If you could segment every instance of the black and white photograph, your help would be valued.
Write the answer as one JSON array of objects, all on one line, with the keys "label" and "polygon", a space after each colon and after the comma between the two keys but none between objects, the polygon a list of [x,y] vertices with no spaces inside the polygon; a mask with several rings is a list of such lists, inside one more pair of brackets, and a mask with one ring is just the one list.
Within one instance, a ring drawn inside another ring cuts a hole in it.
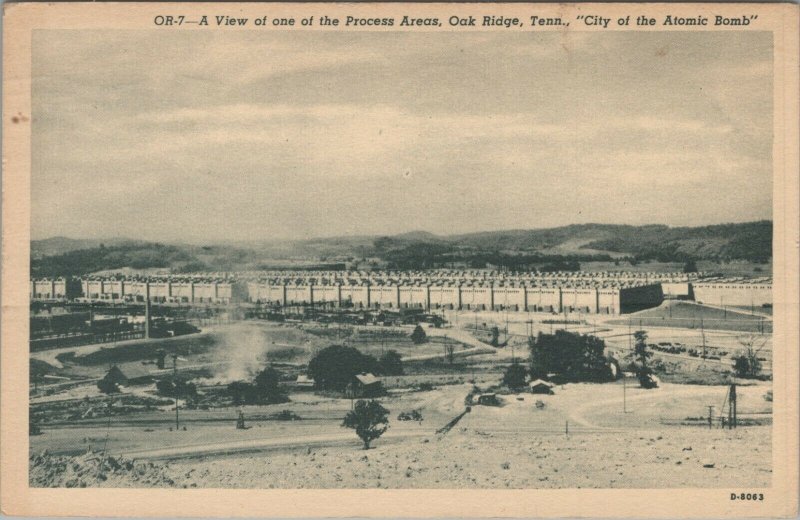
[{"label": "black and white photograph", "polygon": [[[408,30],[403,17],[332,8],[319,10],[310,26],[337,19],[337,30],[218,30],[221,24],[257,25],[258,20],[218,8],[187,19],[194,29],[165,27],[165,17],[139,29],[33,29],[30,44],[30,113],[13,116],[30,127],[27,481],[29,488],[392,489],[709,489],[732,495],[773,487],[773,352],[784,347],[773,311],[775,149],[775,38],[771,30],[595,30],[586,19],[442,16],[446,9],[407,23],[443,30]],[[456,30],[472,22],[492,30]],[[292,24],[265,16],[263,24]]]}]

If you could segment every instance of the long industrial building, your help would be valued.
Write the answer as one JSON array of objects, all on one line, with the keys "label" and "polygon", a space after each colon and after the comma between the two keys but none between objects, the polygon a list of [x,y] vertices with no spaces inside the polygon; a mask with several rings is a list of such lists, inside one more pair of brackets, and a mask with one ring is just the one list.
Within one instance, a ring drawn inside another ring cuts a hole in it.
[{"label": "long industrial building", "polygon": [[571,312],[601,313],[614,314],[629,312],[659,305],[663,299],[659,284],[639,285],[631,284],[605,285],[598,283],[537,285],[529,284],[511,284],[491,282],[477,282],[458,284],[403,283],[337,282],[310,283],[306,281],[296,282],[280,280],[247,283],[250,302],[286,305],[327,305],[363,308],[390,308],[459,309]]},{"label": "long industrial building", "polygon": [[657,306],[666,298],[687,299],[714,305],[764,306],[772,303],[771,278],[761,278],[752,280],[711,278],[696,274],[607,272],[514,273],[486,271],[433,270],[429,271],[269,271],[238,273],[214,273],[206,275],[169,275],[145,277],[93,276],[80,279],[31,279],[31,300],[78,300],[117,302],[143,302],[149,288],[150,301],[162,303],[221,304],[240,302],[274,305],[311,305],[368,308],[468,309],[621,314]]},{"label": "long industrial building", "polygon": [[150,301],[156,303],[207,303],[224,304],[247,300],[247,296],[244,292],[244,285],[233,280],[212,279],[201,277],[169,276],[153,277],[91,277],[80,279],[36,279],[30,281],[30,296],[33,301],[61,301],[80,300],[122,303],[127,302],[144,302],[149,288]]}]

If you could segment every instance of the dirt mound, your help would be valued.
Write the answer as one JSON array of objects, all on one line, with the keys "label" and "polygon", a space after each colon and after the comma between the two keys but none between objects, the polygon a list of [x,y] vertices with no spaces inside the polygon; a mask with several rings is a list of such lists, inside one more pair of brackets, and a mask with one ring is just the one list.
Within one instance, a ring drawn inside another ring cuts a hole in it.
[{"label": "dirt mound", "polygon": [[30,456],[30,465],[29,482],[31,487],[149,487],[171,487],[179,485],[167,475],[165,467],[149,462],[143,462],[110,456],[103,456],[98,453],[91,452],[78,456],[54,456],[46,452]]}]

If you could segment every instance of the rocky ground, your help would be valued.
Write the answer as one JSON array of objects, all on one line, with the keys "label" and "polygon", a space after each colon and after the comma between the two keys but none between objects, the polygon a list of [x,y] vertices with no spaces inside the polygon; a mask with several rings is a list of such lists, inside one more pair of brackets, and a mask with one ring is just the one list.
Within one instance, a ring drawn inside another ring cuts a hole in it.
[{"label": "rocky ground", "polygon": [[80,456],[55,456],[44,452],[30,457],[29,482],[31,487],[64,487],[68,488],[79,487],[155,487],[174,486],[178,484],[168,474],[170,468],[150,462],[141,462],[110,456],[103,456],[99,453],[88,452]]}]

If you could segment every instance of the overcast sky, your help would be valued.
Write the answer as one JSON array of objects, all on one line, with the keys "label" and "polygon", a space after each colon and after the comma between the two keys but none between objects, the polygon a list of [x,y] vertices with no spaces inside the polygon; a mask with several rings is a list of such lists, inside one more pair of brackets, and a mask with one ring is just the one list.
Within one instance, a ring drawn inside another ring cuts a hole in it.
[{"label": "overcast sky", "polygon": [[537,228],[588,222],[638,224],[700,225],[771,218],[772,88],[772,36],[765,32],[623,33],[475,33],[215,32],[149,31],[37,31],[33,40],[32,238],[60,235],[91,238],[119,237],[200,242],[224,239],[276,239],[363,234],[391,234],[419,229],[442,234],[498,229]]}]

